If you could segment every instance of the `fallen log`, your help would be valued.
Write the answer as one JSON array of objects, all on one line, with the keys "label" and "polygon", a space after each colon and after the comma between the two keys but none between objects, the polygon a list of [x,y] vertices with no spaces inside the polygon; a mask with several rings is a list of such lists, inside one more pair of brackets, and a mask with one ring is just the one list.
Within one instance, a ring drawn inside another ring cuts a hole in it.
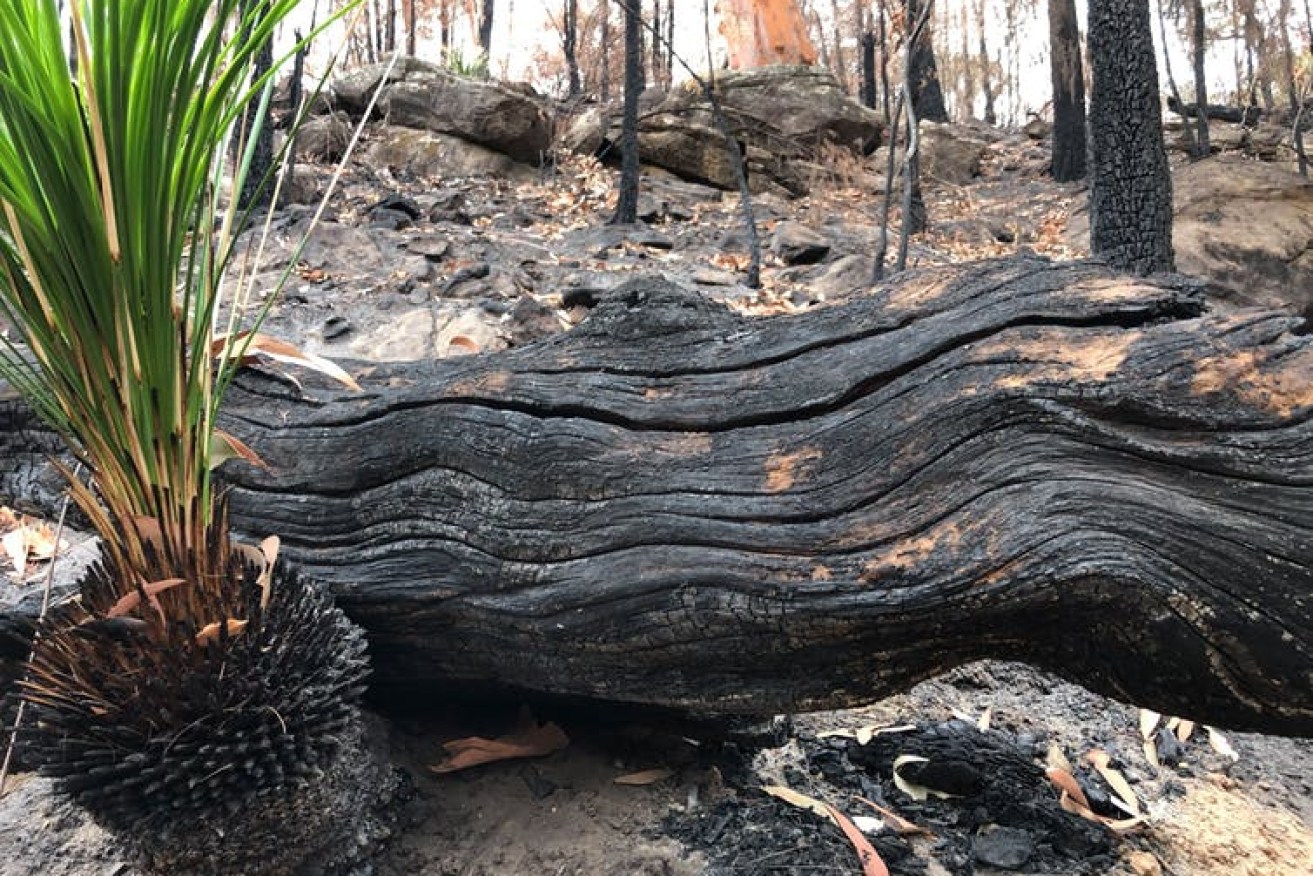
[{"label": "fallen log", "polygon": [[[1129,702],[1226,726],[1313,735],[1313,345],[1298,318],[1274,312],[1209,313],[1197,284],[1184,278],[1127,279],[1096,264],[1021,259],[916,273],[856,302],[785,317],[749,320],[654,278],[620,286],[576,330],[508,353],[359,369],[363,394],[300,388],[266,374],[248,374],[229,398],[227,425],[270,465],[228,468],[233,521],[248,535],[280,534],[286,554],[333,588],[347,612],[369,631],[378,690],[435,697],[452,688],[494,686],[724,715],[755,715],[866,703],[970,660],[992,657],[1027,661]],[[11,454],[0,462],[0,489],[43,484],[38,456],[22,456],[17,406],[0,407],[0,432]]]},{"label": "fallen log", "polygon": [[[1263,114],[1262,106],[1236,106],[1212,104],[1205,104],[1206,118],[1237,124],[1252,126],[1259,122]],[[1178,115],[1188,118],[1197,118],[1199,114],[1199,107],[1197,103],[1184,104],[1170,95],[1167,99],[1167,109]]]}]

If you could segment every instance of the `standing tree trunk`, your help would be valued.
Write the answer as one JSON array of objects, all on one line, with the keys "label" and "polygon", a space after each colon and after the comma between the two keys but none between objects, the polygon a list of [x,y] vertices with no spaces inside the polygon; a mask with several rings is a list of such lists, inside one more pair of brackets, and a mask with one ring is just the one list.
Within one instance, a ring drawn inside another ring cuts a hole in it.
[{"label": "standing tree trunk", "polygon": [[933,48],[930,22],[933,18],[934,0],[906,0],[906,25],[910,32],[916,22],[920,20],[924,10],[927,23],[921,36],[913,41],[911,54],[908,60],[908,78],[911,84],[910,104],[916,119],[937,122],[948,122],[948,116],[940,83]]},{"label": "standing tree trunk", "polygon": [[[259,130],[256,134],[248,171],[242,186],[238,203],[242,209],[248,209],[269,202],[271,191],[270,181],[274,162],[273,135],[272,119],[267,116],[262,119],[258,118],[262,94],[256,93],[246,107],[241,121],[234,132],[232,154],[239,158],[245,149],[258,122]],[[266,74],[273,66],[273,47],[271,38],[260,49],[254,59],[252,78],[257,79]],[[242,5],[244,17],[259,4],[268,6],[269,0],[244,0]]]},{"label": "standing tree trunk", "polygon": [[1192,159],[1197,160],[1207,157],[1210,151],[1205,74],[1206,37],[1204,11],[1202,0],[1191,0],[1193,67],[1195,83],[1195,102],[1198,109],[1197,118],[1197,136],[1192,148]]},{"label": "standing tree trunk", "polygon": [[1078,25],[1074,0],[1049,0],[1048,7],[1049,14],[1054,117],[1051,151],[1052,156],[1051,171],[1054,179],[1060,183],[1082,179],[1086,174],[1086,124],[1084,84]]},{"label": "standing tree trunk", "polygon": [[611,39],[609,10],[610,6],[609,0],[601,0],[599,10],[600,18],[600,83],[599,90],[601,99],[604,103],[610,100],[611,84],[610,75]]},{"label": "standing tree trunk", "polygon": [[565,0],[563,12],[563,53],[567,68],[568,82],[568,98],[575,98],[581,91],[580,75],[577,55],[578,19],[578,0]]},{"label": "standing tree trunk", "polygon": [[876,61],[876,36],[874,32],[868,30],[862,34],[861,41],[862,79],[861,100],[864,105],[872,109],[877,108]]},{"label": "standing tree trunk", "polygon": [[492,33],[493,29],[495,6],[495,0],[483,0],[478,29],[478,42],[481,50],[490,63]]},{"label": "standing tree trunk", "polygon": [[984,122],[992,127],[997,124],[997,117],[994,86],[992,72],[992,64],[987,44],[985,20],[985,9],[984,0],[978,0],[976,7],[977,17],[979,28],[979,60],[981,67],[982,90],[984,99]]},{"label": "standing tree trunk", "polygon": [[396,0],[388,0],[386,16],[385,30],[386,40],[386,50],[390,53],[396,51],[396,27],[397,9]]},{"label": "standing tree trunk", "polygon": [[718,29],[726,41],[729,67],[736,69],[749,69],[774,64],[793,64],[814,65],[817,59],[817,52],[808,35],[807,23],[797,0],[717,0]]},{"label": "standing tree trunk", "polygon": [[417,40],[418,24],[416,4],[417,0],[406,0],[406,37],[407,55],[411,57],[415,57],[417,50]]},{"label": "standing tree trunk", "polygon": [[639,180],[638,104],[643,87],[642,81],[643,51],[640,37],[641,25],[641,0],[622,0],[624,19],[625,51],[623,116],[622,121],[622,159],[617,204],[611,224],[634,224],[637,220]]},{"label": "standing tree trunk", "polygon": [[1090,205],[1091,251],[1118,268],[1141,274],[1174,270],[1172,223],[1172,184],[1164,146],[1156,65],[1147,0],[1090,0],[1088,43],[1093,76],[1090,109]]}]

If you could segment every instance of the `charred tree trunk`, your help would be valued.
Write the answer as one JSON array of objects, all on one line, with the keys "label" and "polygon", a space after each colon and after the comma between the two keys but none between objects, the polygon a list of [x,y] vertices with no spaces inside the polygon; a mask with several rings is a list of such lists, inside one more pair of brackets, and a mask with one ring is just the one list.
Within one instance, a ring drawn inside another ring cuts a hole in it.
[{"label": "charred tree trunk", "polygon": [[611,221],[615,224],[634,224],[637,220],[637,210],[639,190],[639,174],[638,101],[643,88],[643,49],[641,39],[641,0],[624,0],[623,7],[625,48],[621,172],[618,184],[617,206]]},{"label": "charred tree trunk", "polygon": [[1051,63],[1054,109],[1054,121],[1051,150],[1051,173],[1056,181],[1067,182],[1083,179],[1086,174],[1086,137],[1085,94],[1078,25],[1074,0],[1049,0],[1048,6],[1050,29]]},{"label": "charred tree trunk", "polygon": [[563,53],[567,68],[568,82],[568,97],[573,98],[579,95],[581,88],[580,75],[577,54],[578,24],[578,0],[565,0],[563,10]]},{"label": "charred tree trunk", "polygon": [[478,26],[478,41],[481,50],[491,67],[491,42],[493,29],[495,8],[495,0],[482,0],[482,4]]},{"label": "charred tree trunk", "polygon": [[[1136,704],[1231,727],[1313,735],[1313,338],[1292,333],[1300,320],[1280,313],[1208,314],[1192,281],[1124,279],[1097,265],[1025,259],[919,273],[849,305],[751,321],[656,279],[619,287],[573,332],[503,354],[356,369],[367,391],[353,396],[248,374],[230,396],[224,423],[270,465],[226,470],[234,526],[250,537],[279,533],[287,556],[333,588],[343,608],[369,632],[378,695],[505,687],[722,714],[757,715],[868,702],[964,662],[987,657],[1025,660]],[[46,454],[54,441],[15,402],[0,403],[0,494],[35,496],[53,478]]]},{"label": "charred tree trunk", "polygon": [[1171,179],[1164,146],[1155,53],[1150,28],[1148,0],[1090,0],[1088,44],[1093,76],[1090,110],[1090,205],[1091,251],[1120,268],[1142,274],[1173,270]]},{"label": "charred tree trunk", "polygon": [[876,56],[876,34],[871,31],[866,31],[861,36],[861,60],[862,68],[861,91],[861,102],[870,109],[877,109]]},{"label": "charred tree trunk", "polygon": [[906,0],[906,22],[909,29],[925,14],[927,23],[920,38],[915,40],[910,57],[909,77],[912,86],[911,105],[918,120],[937,122],[948,122],[948,116],[940,83],[933,49],[932,28],[929,23],[933,18],[933,0]]},{"label": "charred tree trunk", "polygon": [[[1206,39],[1205,16],[1202,0],[1192,0],[1190,5],[1192,22],[1192,56],[1196,107],[1207,107],[1205,67]],[[1197,133],[1192,152],[1192,160],[1198,160],[1208,157],[1211,152],[1208,121],[1206,113],[1199,113],[1197,119]]]}]

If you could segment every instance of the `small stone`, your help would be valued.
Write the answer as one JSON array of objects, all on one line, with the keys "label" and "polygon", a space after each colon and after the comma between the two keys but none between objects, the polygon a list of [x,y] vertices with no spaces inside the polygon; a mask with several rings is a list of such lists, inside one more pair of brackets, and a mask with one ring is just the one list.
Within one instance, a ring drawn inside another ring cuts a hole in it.
[{"label": "small stone", "polygon": [[352,324],[347,318],[340,315],[334,315],[327,318],[324,322],[321,331],[322,337],[326,340],[332,340],[343,336],[349,333],[353,328]]},{"label": "small stone", "polygon": [[1016,828],[998,826],[980,833],[972,839],[972,854],[976,861],[982,864],[1008,870],[1017,870],[1024,866],[1034,852],[1034,842],[1029,832]]},{"label": "small stone", "polygon": [[1137,876],[1162,876],[1162,868],[1160,863],[1154,855],[1148,852],[1138,850],[1130,852],[1127,856],[1128,863]]}]

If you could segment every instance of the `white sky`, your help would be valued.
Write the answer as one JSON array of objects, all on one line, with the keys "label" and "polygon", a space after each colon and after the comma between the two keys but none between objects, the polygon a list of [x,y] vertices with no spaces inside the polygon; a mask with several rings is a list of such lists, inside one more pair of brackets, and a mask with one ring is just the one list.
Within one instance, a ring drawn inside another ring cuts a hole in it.
[{"label": "white sky", "polygon": [[[534,75],[534,56],[540,51],[559,55],[561,48],[559,32],[552,20],[560,14],[561,0],[497,0],[490,69],[497,78],[528,79]],[[1017,63],[1020,122],[1024,122],[1026,111],[1038,110],[1051,99],[1048,68],[1048,28],[1045,3],[1035,2],[1031,13],[1020,18],[1011,45],[1019,46]],[[703,14],[704,6],[715,6],[713,0],[682,0],[676,3],[676,52],[700,71],[706,67]],[[1218,102],[1220,93],[1234,89],[1234,41],[1215,41],[1208,59],[1210,101]],[[1173,71],[1184,100],[1192,100],[1193,82],[1186,50],[1169,21],[1168,39]],[[462,9],[457,15],[453,34],[456,46],[471,53],[475,44],[473,28]],[[305,29],[316,9],[321,21],[331,0],[303,0],[291,23]],[[1004,16],[998,15],[987,32],[991,52],[1002,48],[1007,37]],[[945,17],[956,21],[962,0],[940,0],[941,30],[946,26]],[[436,36],[419,41],[419,56],[435,57],[437,50]],[[812,2],[828,29],[831,3]],[[1150,1],[1154,43],[1159,44],[1156,0]],[[340,43],[339,35],[329,34],[321,41],[321,53]],[[1165,94],[1168,87],[1159,46],[1160,85]],[[580,0],[582,17],[597,0]],[[1076,3],[1084,33],[1085,2]],[[621,28],[620,9],[613,9],[613,27]],[[947,36],[950,44],[960,45],[960,36]],[[677,60],[675,79],[685,78]],[[552,82],[534,82],[541,89],[551,88]],[[977,102],[977,115],[983,108],[983,98]],[[1000,98],[1000,112],[1007,111]],[[856,44],[845,47],[855,53]],[[290,28],[285,40],[290,44]]]}]

